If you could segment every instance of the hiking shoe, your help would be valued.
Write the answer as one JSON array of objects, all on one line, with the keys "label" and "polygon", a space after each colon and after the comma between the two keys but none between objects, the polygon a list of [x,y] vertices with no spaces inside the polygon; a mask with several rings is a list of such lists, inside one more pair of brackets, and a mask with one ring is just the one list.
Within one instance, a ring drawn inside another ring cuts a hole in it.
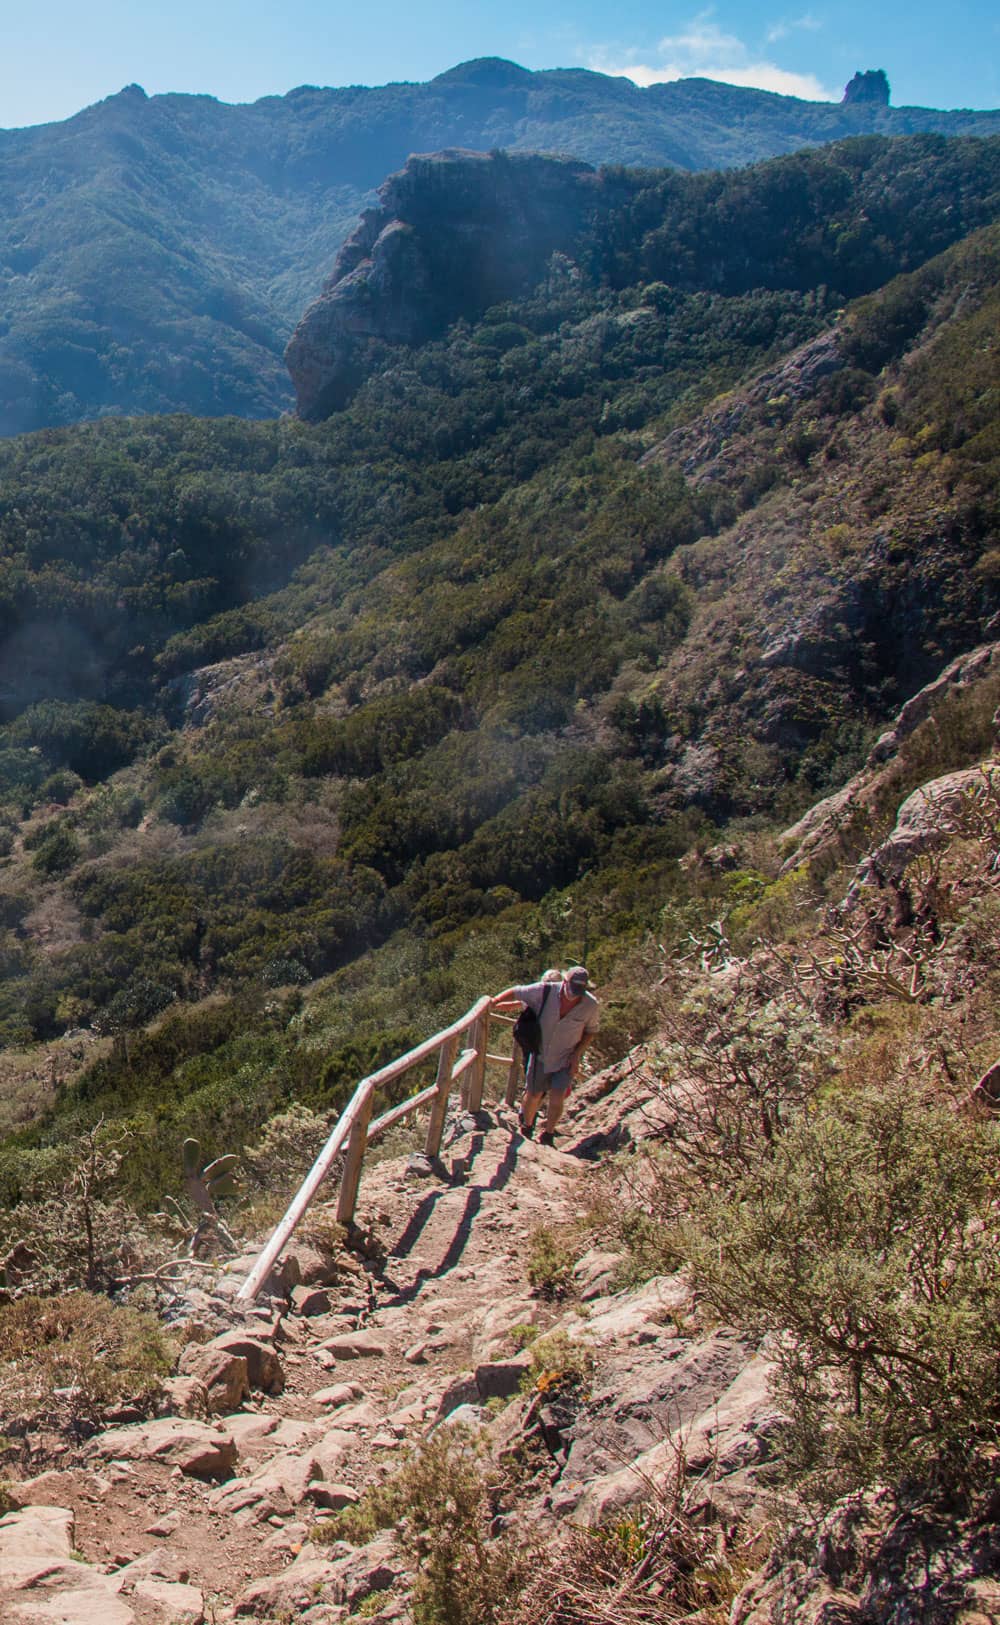
[{"label": "hiking shoe", "polygon": [[535,1127],[534,1123],[528,1124],[525,1120],[523,1111],[519,1111],[518,1118],[519,1131],[523,1137],[530,1140],[533,1136]]},{"label": "hiking shoe", "polygon": [[553,1133],[548,1131],[543,1131],[539,1138],[539,1144],[554,1148],[555,1144],[555,1137]]}]

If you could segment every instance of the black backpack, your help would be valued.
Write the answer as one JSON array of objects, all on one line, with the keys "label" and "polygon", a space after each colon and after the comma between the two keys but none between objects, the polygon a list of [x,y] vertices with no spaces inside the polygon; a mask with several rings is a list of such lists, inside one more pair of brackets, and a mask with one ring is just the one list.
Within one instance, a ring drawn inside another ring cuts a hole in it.
[{"label": "black backpack", "polygon": [[526,1062],[534,1055],[541,1051],[543,1038],[541,1020],[541,1013],[544,1009],[552,984],[547,984],[544,989],[540,1012],[536,1014],[531,1008],[526,1006],[516,1020],[513,1030],[513,1039],[522,1052]]}]

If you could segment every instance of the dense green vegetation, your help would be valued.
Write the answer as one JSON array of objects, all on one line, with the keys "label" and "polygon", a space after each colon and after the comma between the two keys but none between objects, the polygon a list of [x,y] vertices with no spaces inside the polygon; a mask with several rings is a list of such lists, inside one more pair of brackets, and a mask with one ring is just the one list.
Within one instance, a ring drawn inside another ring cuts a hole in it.
[{"label": "dense green vegetation", "polygon": [[866,133],[992,134],[998,129],[998,114],[818,104],[696,80],[641,90],[624,80],[581,71],[526,72],[513,64],[488,60],[461,65],[429,83],[335,90],[305,87],[246,106],[226,106],[206,96],[147,96],[135,85],[65,122],[0,134],[0,428],[2,434],[135,411],[270,416],[291,401],[280,353],[292,327],[331,270],[338,249],[377,185],[411,153],[461,147],[567,152],[593,162],[702,168],[743,165],[791,149]]},{"label": "dense green vegetation", "polygon": [[[553,281],[416,350],[387,351],[348,409],[322,426],[168,417],[45,432],[1,445],[0,1034],[13,1046],[88,1027],[108,1039],[107,1053],[57,1090],[47,1115],[21,1132],[3,1179],[21,1181],[35,1156],[103,1117],[128,1123],[139,1146],[123,1172],[134,1198],[151,1203],[179,1180],[178,1143],[191,1131],[213,1152],[238,1148],[292,1097],[332,1109],[360,1074],[465,1008],[479,991],[558,959],[588,958],[609,987],[604,1043],[614,1055],[652,1019],[629,967],[649,932],[667,950],[720,908],[748,901],[765,882],[679,867],[691,845],[797,813],[853,770],[893,706],[979,636],[997,606],[994,364],[1000,243],[995,225],[925,257],[997,209],[997,143],[858,142],[729,177],[639,177],[610,261]],[[788,358],[836,329],[835,362],[804,385]],[[723,246],[759,216],[771,261],[726,261]],[[904,272],[845,309],[848,295]]]}]

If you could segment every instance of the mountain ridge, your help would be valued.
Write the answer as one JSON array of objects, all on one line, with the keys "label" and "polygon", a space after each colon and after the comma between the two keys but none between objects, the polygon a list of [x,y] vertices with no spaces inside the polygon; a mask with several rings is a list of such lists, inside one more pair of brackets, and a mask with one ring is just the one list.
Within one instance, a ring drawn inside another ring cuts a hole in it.
[{"label": "mountain ridge", "polygon": [[320,289],[340,248],[379,182],[414,153],[446,148],[559,150],[588,162],[697,168],[738,165],[813,142],[869,131],[939,129],[956,134],[1000,129],[1000,113],[956,113],[808,103],[700,80],[645,89],[584,70],[526,71],[475,63],[461,64],[427,84],[330,90],[308,87],[234,107],[207,96],[148,96],[132,86],[63,122],[0,133],[0,433],[10,434],[108,414],[175,410],[268,417],[292,404],[280,353],[299,315]]}]

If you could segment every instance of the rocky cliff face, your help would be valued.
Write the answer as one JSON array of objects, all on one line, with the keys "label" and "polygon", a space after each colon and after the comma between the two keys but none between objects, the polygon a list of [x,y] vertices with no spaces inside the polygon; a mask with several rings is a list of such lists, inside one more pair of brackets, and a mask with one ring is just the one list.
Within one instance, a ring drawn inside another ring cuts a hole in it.
[{"label": "rocky cliff face", "polygon": [[495,303],[525,291],[542,278],[554,252],[573,258],[614,187],[581,161],[528,154],[480,153],[453,150],[410,158],[403,170],[389,177],[380,190],[378,207],[367,212],[339,255],[330,281],[299,323],[285,353],[301,416],[317,421],[345,404],[361,380],[364,362],[378,342],[414,344],[426,341],[458,317],[476,317]]},{"label": "rocky cliff face", "polygon": [[890,99],[890,85],[885,71],[881,69],[871,69],[863,72],[857,71],[845,88],[842,105],[859,105],[888,107]]}]

